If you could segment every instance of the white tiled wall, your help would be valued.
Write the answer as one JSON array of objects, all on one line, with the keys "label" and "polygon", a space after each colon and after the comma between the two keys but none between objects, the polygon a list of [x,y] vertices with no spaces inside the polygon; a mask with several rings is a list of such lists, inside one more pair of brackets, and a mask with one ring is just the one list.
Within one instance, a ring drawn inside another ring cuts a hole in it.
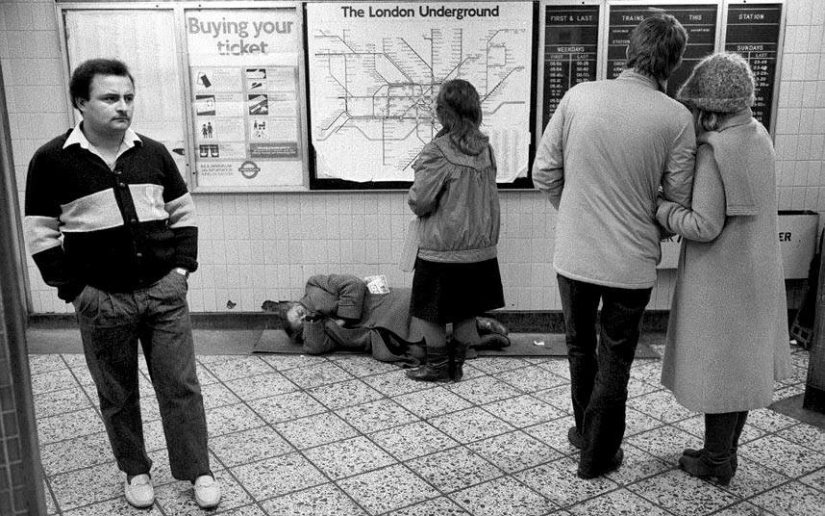
[{"label": "white tiled wall", "polygon": [[[295,299],[301,294],[306,278],[314,273],[349,272],[360,275],[386,273],[392,285],[410,285],[411,275],[396,267],[409,214],[403,192],[313,192],[296,194],[195,194],[200,221],[200,270],[191,277],[190,301],[193,311],[258,311],[265,300]],[[786,34],[776,124],[780,210],[813,210],[825,215],[825,54],[825,8],[820,0],[788,0]],[[0,1],[0,57],[6,89],[17,183],[22,200],[27,163],[35,149],[70,125],[53,1]],[[508,310],[560,310],[552,264],[555,212],[538,192],[503,191],[502,196],[502,235],[499,254]],[[34,313],[67,312],[70,306],[57,299],[54,290],[43,284],[30,258],[28,274]],[[674,277],[673,271],[661,271],[649,308],[668,309]]]}]

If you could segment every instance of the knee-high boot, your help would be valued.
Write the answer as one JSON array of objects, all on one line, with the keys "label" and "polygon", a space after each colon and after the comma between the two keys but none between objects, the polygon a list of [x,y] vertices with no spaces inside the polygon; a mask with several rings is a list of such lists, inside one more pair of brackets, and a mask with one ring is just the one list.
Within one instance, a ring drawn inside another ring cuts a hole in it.
[{"label": "knee-high boot", "polygon": [[449,344],[447,346],[437,347],[426,346],[427,360],[425,364],[415,369],[408,370],[405,375],[411,379],[418,381],[437,382],[450,382],[449,363],[447,348]]},{"label": "knee-high boot", "polygon": [[456,382],[461,381],[463,377],[463,366],[466,359],[469,344],[453,339],[449,345],[449,374],[451,379]]}]

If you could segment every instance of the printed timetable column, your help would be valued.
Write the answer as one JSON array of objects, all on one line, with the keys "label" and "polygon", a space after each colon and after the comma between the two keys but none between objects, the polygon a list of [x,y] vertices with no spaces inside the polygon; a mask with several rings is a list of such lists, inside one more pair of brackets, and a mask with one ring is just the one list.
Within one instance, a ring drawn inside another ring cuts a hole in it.
[{"label": "printed timetable column", "polygon": [[582,82],[592,81],[596,80],[599,19],[599,5],[589,6],[547,6],[545,14],[544,82],[543,87],[543,120],[542,127],[546,126],[564,94],[573,86]]},{"label": "printed timetable column", "polygon": [[751,4],[749,5],[729,5],[727,16],[725,50],[738,53],[747,59],[754,73],[755,85],[755,103],[752,109],[755,117],[770,131],[772,122],[773,93],[775,80],[782,8],[782,4]]},{"label": "printed timetable column", "polygon": [[679,87],[684,83],[697,63],[704,57],[714,52],[717,17],[717,5],[635,5],[611,6],[609,17],[608,56],[607,78],[616,78],[624,68],[626,57],[625,51],[629,41],[629,34],[642,20],[657,13],[666,13],[674,16],[684,27],[688,33],[689,38],[682,65],[674,73],[668,82],[668,95],[674,96]]}]

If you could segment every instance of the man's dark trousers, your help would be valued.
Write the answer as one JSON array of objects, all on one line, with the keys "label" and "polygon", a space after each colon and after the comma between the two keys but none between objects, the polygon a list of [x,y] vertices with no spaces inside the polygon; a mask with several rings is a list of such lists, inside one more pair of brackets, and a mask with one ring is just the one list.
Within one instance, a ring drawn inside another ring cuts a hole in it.
[{"label": "man's dark trousers", "polygon": [[[577,431],[581,434],[583,442],[580,459],[579,471],[598,472],[608,464],[620,447],[625,429],[627,389],[631,368],[639,338],[642,317],[653,288],[627,289],[603,286],[571,279],[557,274],[566,329],[566,340],[571,378],[571,393]],[[602,305],[598,341],[596,334],[596,320],[600,301]]]},{"label": "man's dark trousers", "polygon": [[102,416],[119,469],[130,475],[149,473],[152,463],[146,454],[139,401],[138,341],[140,341],[157,398],[167,444],[172,475],[176,479],[193,481],[199,476],[210,472],[207,444],[207,430],[202,395],[197,377],[190,318],[186,301],[187,279],[173,270],[153,285],[130,292],[105,292],[88,285],[74,302],[88,366],[97,388]]}]

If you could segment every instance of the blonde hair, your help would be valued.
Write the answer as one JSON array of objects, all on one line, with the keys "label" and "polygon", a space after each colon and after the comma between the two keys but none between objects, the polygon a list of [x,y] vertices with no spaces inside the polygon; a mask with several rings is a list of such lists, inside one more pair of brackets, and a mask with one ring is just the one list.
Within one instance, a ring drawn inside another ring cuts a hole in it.
[{"label": "blonde hair", "polygon": [[731,115],[731,113],[726,113],[702,110],[703,109],[695,109],[697,124],[705,131],[717,131],[722,125]]}]

